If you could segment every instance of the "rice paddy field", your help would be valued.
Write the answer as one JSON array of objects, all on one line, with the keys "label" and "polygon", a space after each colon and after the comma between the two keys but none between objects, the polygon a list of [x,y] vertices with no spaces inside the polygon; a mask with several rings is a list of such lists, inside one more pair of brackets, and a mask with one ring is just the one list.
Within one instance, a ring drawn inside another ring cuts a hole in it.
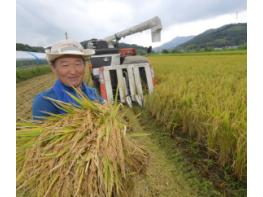
[{"label": "rice paddy field", "polygon": [[[145,108],[136,108],[128,111],[129,118],[134,131],[143,135],[134,139],[148,151],[149,159],[146,176],[135,181],[135,196],[246,196],[246,86],[246,52],[226,53],[219,53],[168,55],[148,56],[154,69],[156,84],[154,93],[146,97]],[[31,106],[33,97],[38,93],[52,86],[56,78],[50,73],[17,83],[17,120],[29,120],[31,116]]]},{"label": "rice paddy field", "polygon": [[246,54],[226,54],[220,55],[215,55],[168,56],[152,57],[150,58],[156,73],[157,85],[154,94],[149,96],[147,101],[146,110],[172,134],[177,132],[184,133],[191,138],[193,138],[199,143],[207,149],[209,155],[214,156],[220,165],[232,168],[236,176],[241,180],[246,178],[246,160],[247,156],[246,133],[246,116],[247,112],[246,107]]},{"label": "rice paddy field", "polygon": [[55,76],[53,74],[49,73],[50,74],[46,74],[39,76],[37,76],[31,79],[26,80],[16,84],[16,119],[24,119],[26,120],[31,119],[32,102],[35,95],[42,91],[46,90],[52,86],[55,80]]}]

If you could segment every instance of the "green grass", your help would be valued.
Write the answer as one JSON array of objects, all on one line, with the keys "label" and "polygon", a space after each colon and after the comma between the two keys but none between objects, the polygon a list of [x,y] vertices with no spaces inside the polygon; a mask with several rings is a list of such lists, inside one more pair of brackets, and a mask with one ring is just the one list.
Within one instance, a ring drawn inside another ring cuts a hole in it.
[{"label": "green grass", "polygon": [[177,56],[153,56],[149,58],[154,67],[157,85],[153,94],[146,99],[146,110],[173,135],[174,133],[179,132],[188,138],[196,140],[196,142],[206,147],[209,156],[222,166],[231,169],[240,180],[246,180],[246,156],[246,93],[246,54],[235,54],[209,55],[201,53],[197,55]]},{"label": "green grass", "polygon": [[203,51],[189,52],[173,52],[158,54],[151,54],[151,56],[185,56],[202,55],[200,56],[207,55],[234,55],[243,54],[243,55],[247,54],[247,50],[245,49],[237,49],[233,50],[233,49],[231,50],[211,51],[201,52]]},{"label": "green grass", "polygon": [[18,83],[25,80],[32,78],[36,76],[42,75],[47,73],[51,72],[51,70],[50,65],[42,65],[40,66],[32,66],[24,68],[17,68],[16,73],[16,82]]}]

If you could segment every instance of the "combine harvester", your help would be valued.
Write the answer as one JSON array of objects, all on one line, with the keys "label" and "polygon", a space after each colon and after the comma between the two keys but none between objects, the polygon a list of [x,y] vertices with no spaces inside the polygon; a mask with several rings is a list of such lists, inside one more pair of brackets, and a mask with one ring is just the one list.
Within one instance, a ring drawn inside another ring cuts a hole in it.
[{"label": "combine harvester", "polygon": [[144,94],[149,94],[153,91],[154,85],[154,74],[151,65],[145,56],[137,56],[135,48],[118,49],[118,41],[122,38],[140,32],[151,29],[152,42],[156,42],[161,40],[161,35],[162,25],[159,17],[155,17],[151,19],[132,27],[117,33],[102,40],[94,39],[82,42],[82,43],[86,49],[94,49],[95,53],[91,58],[90,68],[93,82],[103,98],[110,102],[114,102],[115,96],[117,96],[117,100],[131,107],[133,103],[136,103],[143,107],[144,99]]}]

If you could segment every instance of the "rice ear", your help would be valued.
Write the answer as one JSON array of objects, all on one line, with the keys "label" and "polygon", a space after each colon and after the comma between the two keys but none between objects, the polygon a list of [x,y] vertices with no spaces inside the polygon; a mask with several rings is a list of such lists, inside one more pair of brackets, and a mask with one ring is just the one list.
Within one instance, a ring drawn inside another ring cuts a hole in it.
[{"label": "rice ear", "polygon": [[102,105],[96,102],[92,102],[86,97],[82,95],[78,95],[73,97],[79,105],[78,106],[51,99],[50,100],[58,105],[63,110],[70,113],[56,115],[50,113],[48,117],[40,123],[31,122],[19,123],[17,125],[17,164],[17,195],[32,196],[50,196],[54,195],[61,196],[105,196],[109,197],[113,196],[129,196],[129,185],[132,184],[133,177],[142,174],[145,170],[147,162],[147,155],[144,149],[133,142],[131,138],[126,133],[127,125],[123,118],[125,110],[122,109],[122,105],[118,104],[113,105],[107,104]]}]

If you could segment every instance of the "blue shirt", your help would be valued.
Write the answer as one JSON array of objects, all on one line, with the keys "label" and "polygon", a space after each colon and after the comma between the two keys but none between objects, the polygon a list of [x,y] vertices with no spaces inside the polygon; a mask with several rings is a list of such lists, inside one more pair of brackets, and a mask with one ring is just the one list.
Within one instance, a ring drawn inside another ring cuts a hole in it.
[{"label": "blue shirt", "polygon": [[[44,112],[48,112],[56,114],[61,114],[65,113],[64,111],[60,109],[52,103],[53,102],[44,97],[47,97],[52,98],[58,100],[69,103],[73,103],[76,104],[76,102],[65,92],[68,92],[76,96],[76,94],[75,90],[71,87],[65,85],[59,80],[57,80],[52,88],[46,91],[40,93],[34,98],[32,106],[32,115],[34,120],[40,120],[44,118],[46,116],[48,116],[48,114]],[[99,96],[95,88],[91,88],[84,83],[80,86],[82,91],[90,100],[94,101],[96,100],[101,103],[105,102],[104,101],[103,98]]]}]

